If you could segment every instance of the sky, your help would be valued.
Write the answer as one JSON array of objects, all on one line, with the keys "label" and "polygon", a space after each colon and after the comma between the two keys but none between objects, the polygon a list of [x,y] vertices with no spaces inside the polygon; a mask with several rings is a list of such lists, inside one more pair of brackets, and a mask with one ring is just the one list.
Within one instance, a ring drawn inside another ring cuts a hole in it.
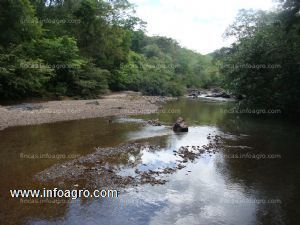
[{"label": "sky", "polygon": [[222,35],[229,24],[233,22],[235,17],[240,9],[259,9],[268,10],[277,5],[271,0],[128,0],[135,5],[136,13],[138,17],[147,22],[147,34],[151,36],[156,35],[170,37],[176,40],[183,46],[203,54],[209,53],[224,46],[228,46],[231,41],[223,39]]}]

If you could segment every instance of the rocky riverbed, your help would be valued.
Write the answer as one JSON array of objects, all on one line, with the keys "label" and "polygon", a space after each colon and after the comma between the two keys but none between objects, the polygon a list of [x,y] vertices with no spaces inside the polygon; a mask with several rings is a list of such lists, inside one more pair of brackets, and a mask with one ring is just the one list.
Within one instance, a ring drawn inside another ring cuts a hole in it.
[{"label": "rocky riverbed", "polygon": [[[183,146],[178,149],[173,151],[174,156],[176,156],[176,160],[174,160],[173,166],[166,167],[153,170],[154,169],[147,168],[147,165],[143,165],[143,170],[139,170],[141,162],[138,160],[131,160],[129,156],[132,155],[137,155],[144,150],[151,151],[160,151],[162,147],[150,145],[146,143],[133,143],[122,145],[117,147],[101,148],[97,148],[94,153],[80,157],[74,160],[66,162],[62,164],[57,164],[37,174],[34,178],[41,182],[53,182],[63,184],[67,183],[76,186],[80,183],[86,187],[92,188],[101,186],[104,187],[116,187],[120,188],[145,184],[158,185],[164,184],[169,180],[163,175],[171,174],[186,167],[186,164],[193,161],[202,155],[207,154],[211,156],[217,152],[221,145],[221,137],[217,135],[213,136],[210,135],[206,138],[210,141],[207,145],[199,146]],[[123,158],[127,170],[135,171],[130,174],[122,174],[122,168],[115,167],[113,163],[115,158]]]},{"label": "rocky riverbed", "polygon": [[213,88],[209,89],[188,89],[187,92],[188,92],[187,96],[193,98],[205,98],[215,100],[227,101],[231,101],[242,100],[243,98],[243,96],[235,95],[228,92],[220,88]]}]

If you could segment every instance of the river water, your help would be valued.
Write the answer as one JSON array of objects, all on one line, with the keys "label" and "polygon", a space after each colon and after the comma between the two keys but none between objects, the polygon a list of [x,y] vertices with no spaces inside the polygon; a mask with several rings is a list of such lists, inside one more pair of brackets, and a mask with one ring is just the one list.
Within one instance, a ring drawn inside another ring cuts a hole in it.
[{"label": "river water", "polygon": [[[300,135],[299,123],[284,120],[274,117],[258,117],[254,115],[232,114],[225,112],[235,103],[195,99],[182,99],[166,104],[160,114],[113,119],[112,124],[102,118],[62,122],[58,123],[10,128],[0,131],[0,165],[1,171],[0,188],[0,224],[13,224],[48,225],[61,224],[65,225],[148,224],[158,225],[177,224],[222,224],[226,225],[257,224],[299,224],[299,166],[298,159],[300,147],[299,139]],[[36,174],[55,164],[92,153],[96,147],[110,147],[141,140],[161,146],[160,150],[151,151],[146,149],[134,155],[114,160],[113,166],[118,169],[120,175],[132,172],[126,164],[133,160],[139,160],[138,169],[149,168],[153,170],[172,166],[178,158],[173,151],[183,146],[201,146],[207,144],[209,134],[222,136],[222,146],[216,154],[205,154],[192,162],[188,162],[185,168],[174,173],[165,175],[166,184],[153,186],[148,184],[122,189],[119,198],[110,199],[106,198],[89,200],[78,199],[70,202],[52,203],[38,203],[22,202],[9,196],[9,189],[33,189],[42,185],[33,178]],[[178,116],[182,116],[189,126],[189,133],[175,134],[169,126],[176,120]],[[160,118],[164,125],[159,127],[144,126],[142,120]],[[49,158],[50,155],[60,155],[60,158]]]}]

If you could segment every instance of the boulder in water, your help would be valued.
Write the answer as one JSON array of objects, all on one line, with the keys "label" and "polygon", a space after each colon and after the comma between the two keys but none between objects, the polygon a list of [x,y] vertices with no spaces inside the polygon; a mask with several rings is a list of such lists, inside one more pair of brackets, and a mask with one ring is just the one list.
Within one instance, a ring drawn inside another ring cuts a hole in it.
[{"label": "boulder in water", "polygon": [[183,118],[181,117],[179,117],[176,122],[173,126],[173,131],[176,132],[188,132],[188,127],[185,123]]}]

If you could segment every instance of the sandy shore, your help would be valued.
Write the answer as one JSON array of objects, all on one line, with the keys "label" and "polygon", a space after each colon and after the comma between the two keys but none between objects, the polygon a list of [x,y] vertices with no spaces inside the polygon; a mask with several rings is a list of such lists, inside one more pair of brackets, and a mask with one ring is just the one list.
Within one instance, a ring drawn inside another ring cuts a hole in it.
[{"label": "sandy shore", "polygon": [[156,112],[164,102],[174,99],[173,98],[154,96],[142,96],[138,93],[132,92],[119,92],[117,93],[112,93],[104,96],[100,99],[86,100],[74,100],[52,101],[41,103],[32,103],[9,106],[0,106],[0,130],[13,126],[20,126],[55,122],[80,119],[101,117],[112,116],[129,115],[148,114]]}]

